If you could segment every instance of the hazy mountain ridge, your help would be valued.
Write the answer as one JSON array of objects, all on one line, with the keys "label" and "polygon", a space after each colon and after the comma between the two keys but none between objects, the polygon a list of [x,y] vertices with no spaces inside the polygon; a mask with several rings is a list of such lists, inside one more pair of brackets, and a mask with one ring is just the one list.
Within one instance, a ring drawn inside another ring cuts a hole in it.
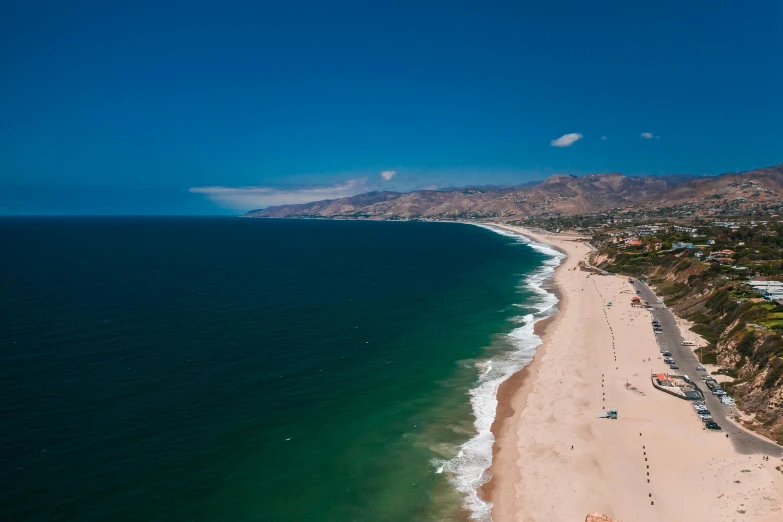
[{"label": "hazy mountain ridge", "polygon": [[711,210],[730,208],[739,212],[762,206],[780,204],[783,199],[783,165],[777,165],[736,174],[730,173],[712,177],[696,179],[643,199],[637,204],[642,208],[661,208],[688,205],[697,213],[710,214]]},{"label": "hazy mountain ridge", "polygon": [[388,192],[373,192],[338,199],[302,204],[270,207],[246,213],[247,217],[312,217],[346,219],[419,219],[507,218],[515,219],[544,214],[576,215],[635,206],[654,208],[691,204],[707,208],[720,198],[730,198],[733,193],[752,201],[779,201],[783,194],[783,165],[736,174],[705,177],[681,175],[634,177],[616,173],[579,176],[559,174],[542,181],[508,187],[486,186],[413,191],[408,193]]}]

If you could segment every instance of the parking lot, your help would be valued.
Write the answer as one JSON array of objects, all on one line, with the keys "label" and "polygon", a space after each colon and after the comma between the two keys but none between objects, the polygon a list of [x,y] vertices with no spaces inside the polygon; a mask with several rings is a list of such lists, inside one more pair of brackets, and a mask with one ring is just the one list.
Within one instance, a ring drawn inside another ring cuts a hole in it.
[{"label": "parking lot", "polygon": [[745,430],[728,420],[727,415],[730,407],[721,403],[718,397],[714,396],[704,383],[698,378],[705,373],[695,370],[700,364],[691,347],[681,345],[684,340],[682,336],[673,313],[662,304],[658,304],[658,296],[644,283],[634,279],[634,288],[640,291],[640,297],[644,300],[648,301],[653,309],[650,313],[651,319],[655,319],[661,324],[663,332],[656,336],[659,348],[669,350],[679,369],[675,370],[669,370],[661,354],[655,354],[660,358],[661,370],[687,375],[701,388],[705,395],[705,404],[714,420],[722,429],[722,433],[726,433],[732,441],[734,449],[741,454],[750,454],[761,453],[772,456],[783,457],[783,448]]}]

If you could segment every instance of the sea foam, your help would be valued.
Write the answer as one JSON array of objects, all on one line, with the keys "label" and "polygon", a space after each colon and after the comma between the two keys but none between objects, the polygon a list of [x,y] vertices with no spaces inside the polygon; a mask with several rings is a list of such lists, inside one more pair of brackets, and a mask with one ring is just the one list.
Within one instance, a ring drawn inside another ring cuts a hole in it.
[{"label": "sea foam", "polygon": [[494,439],[491,427],[495,419],[498,401],[497,394],[500,385],[530,362],[542,341],[533,331],[536,322],[556,313],[557,297],[543,287],[543,282],[552,276],[564,257],[562,253],[546,245],[535,242],[522,235],[486,225],[488,230],[513,238],[548,256],[541,267],[525,277],[521,284],[522,288],[533,292],[535,296],[532,301],[523,305],[526,309],[534,309],[533,313],[515,318],[521,325],[507,334],[507,340],[515,349],[476,364],[479,376],[475,386],[469,391],[475,426],[477,434],[461,446],[458,455],[450,460],[435,462],[439,472],[446,471],[452,475],[451,481],[457,490],[464,495],[463,507],[470,511],[473,521],[491,522],[492,503],[480,498],[477,490],[492,478],[488,470],[492,462]]}]

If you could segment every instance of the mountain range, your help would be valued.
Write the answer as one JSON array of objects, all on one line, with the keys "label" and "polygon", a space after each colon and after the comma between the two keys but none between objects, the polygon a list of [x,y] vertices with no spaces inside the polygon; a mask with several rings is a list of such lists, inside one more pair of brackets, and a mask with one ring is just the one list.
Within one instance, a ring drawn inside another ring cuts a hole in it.
[{"label": "mountain range", "polygon": [[620,208],[636,208],[646,210],[685,206],[698,215],[730,210],[740,212],[756,207],[767,208],[783,205],[783,165],[740,173],[698,177],[685,175],[647,176],[627,176],[617,173],[576,176],[558,174],[536,183],[503,187],[486,186],[414,191],[405,193],[385,191],[371,192],[354,196],[302,204],[275,206],[248,212],[246,217],[361,219],[419,219],[450,220],[476,218],[521,219],[532,216],[586,214]]}]

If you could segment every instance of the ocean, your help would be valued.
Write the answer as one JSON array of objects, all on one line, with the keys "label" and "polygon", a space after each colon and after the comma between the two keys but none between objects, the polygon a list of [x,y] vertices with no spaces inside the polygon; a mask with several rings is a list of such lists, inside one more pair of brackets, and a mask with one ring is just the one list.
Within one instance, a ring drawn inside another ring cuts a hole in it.
[{"label": "ocean", "polygon": [[491,459],[493,421],[498,384],[530,360],[539,341],[533,333],[533,322],[554,312],[557,299],[542,286],[560,260],[557,251],[478,226],[451,223],[260,220],[229,218],[4,218],[0,220],[0,337],[2,433],[0,508],[4,521],[380,521],[489,520],[489,506],[476,496]]}]

